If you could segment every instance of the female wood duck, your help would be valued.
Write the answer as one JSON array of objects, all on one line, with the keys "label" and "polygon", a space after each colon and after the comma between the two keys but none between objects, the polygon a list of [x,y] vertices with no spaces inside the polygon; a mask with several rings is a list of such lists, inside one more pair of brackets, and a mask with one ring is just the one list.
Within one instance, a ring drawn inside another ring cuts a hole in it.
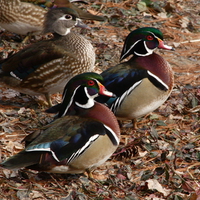
[{"label": "female wood duck", "polygon": [[43,8],[39,6],[28,3],[22,2],[19,0],[0,0],[0,27],[1,27],[8,31],[16,33],[16,34],[25,35],[28,33],[36,34],[40,34],[43,30],[43,26],[44,16],[47,11]]},{"label": "female wood duck", "polygon": [[44,33],[50,32],[54,34],[54,39],[40,41],[28,46],[22,50],[8,58],[0,64],[0,84],[26,94],[35,95],[45,95],[50,106],[51,104],[49,95],[52,93],[56,93],[63,90],[66,82],[68,80],[75,75],[93,70],[95,61],[95,54],[94,49],[90,42],[80,35],[71,31],[71,28],[75,26],[85,28],[89,28],[88,26],[81,22],[76,12],[69,8],[56,8],[48,11],[44,25]]},{"label": "female wood duck", "polygon": [[104,21],[105,19],[104,17],[100,16],[94,15],[88,12],[86,12],[75,5],[72,3],[77,2],[87,4],[88,4],[87,2],[78,0],[71,0],[73,1],[65,0],[54,0],[54,7],[68,7],[76,11],[81,19],[86,20],[87,20]]},{"label": "female wood duck", "polygon": [[[20,1],[21,0],[0,0],[0,27],[1,27],[8,31],[16,33],[16,34],[25,35],[29,33],[36,34],[41,34],[43,27],[44,17],[48,9],[44,9],[44,8],[34,4]],[[71,3],[70,1],[66,0],[55,0],[53,4],[57,4],[57,7],[67,7],[72,9],[76,11],[81,19],[103,21],[104,19],[103,17],[94,15],[84,11],[79,8]],[[47,4],[51,4],[52,6],[52,2],[49,0],[45,3]]]},{"label": "female wood duck", "polygon": [[132,120],[145,115],[155,110],[167,100],[172,90],[174,81],[172,68],[167,61],[166,61],[159,55],[153,52],[158,48],[169,50],[173,50],[173,48],[164,44],[163,39],[163,35],[159,29],[148,27],[140,28],[131,32],[127,37],[124,44],[120,60],[123,60],[130,55],[134,55],[130,59],[106,70],[101,74],[104,79],[104,83],[106,88],[116,94],[117,97],[111,98],[97,98],[98,102],[106,103],[109,107],[119,119],[132,119]]},{"label": "female wood duck", "polygon": [[24,167],[35,170],[56,173],[82,173],[87,169],[91,170],[103,163],[113,154],[119,144],[120,132],[119,126],[116,118],[109,108],[93,100],[99,95],[113,96],[113,93],[106,90],[102,83],[103,80],[100,74],[92,73],[84,73],[76,76],[67,83],[65,93],[63,104],[65,105],[63,112],[66,116],[58,119],[41,129],[39,134],[31,143],[27,145],[25,149],[7,160],[0,164],[0,166],[9,169],[18,169]]}]

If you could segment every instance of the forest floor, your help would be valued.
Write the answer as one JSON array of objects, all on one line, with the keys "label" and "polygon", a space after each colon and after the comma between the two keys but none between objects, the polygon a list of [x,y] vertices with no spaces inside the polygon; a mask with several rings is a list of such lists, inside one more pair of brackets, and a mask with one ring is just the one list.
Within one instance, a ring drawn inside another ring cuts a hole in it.
[{"label": "forest floor", "polygon": [[[91,12],[106,16],[107,20],[103,22],[87,21],[88,25],[92,27],[92,31],[80,31],[84,36],[91,41],[96,50],[96,67],[99,71],[118,64],[125,37],[133,30],[140,27],[152,26],[159,29],[163,32],[166,44],[174,47],[175,51],[156,50],[161,55],[170,63],[174,70],[175,82],[174,88],[168,100],[156,111],[138,120],[138,129],[123,127],[121,131],[121,143],[116,153],[106,163],[94,170],[92,180],[86,174],[76,175],[71,175],[40,173],[34,171],[21,169],[17,172],[0,168],[0,199],[11,200],[19,199],[24,200],[32,199],[39,200],[47,199],[64,200],[85,200],[89,199],[102,200],[118,200],[122,199],[131,200],[200,200],[200,3],[195,0],[187,0],[145,1],[149,5],[133,0],[121,1],[115,0],[90,0],[87,6],[78,4]],[[0,162],[23,149],[24,145],[21,141],[25,136],[51,121],[53,116],[44,112],[45,108],[41,106],[31,97],[6,88],[0,88]],[[1,57],[6,57],[10,51],[18,51],[21,47],[20,43],[8,40],[9,34],[7,40],[0,41]],[[52,95],[53,104],[61,100],[61,94]]]}]

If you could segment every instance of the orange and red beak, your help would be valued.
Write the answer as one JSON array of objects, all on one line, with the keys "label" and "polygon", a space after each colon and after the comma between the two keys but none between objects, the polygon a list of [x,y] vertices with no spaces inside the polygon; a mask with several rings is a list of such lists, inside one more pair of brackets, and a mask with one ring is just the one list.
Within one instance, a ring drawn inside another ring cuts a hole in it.
[{"label": "orange and red beak", "polygon": [[99,89],[99,94],[102,95],[110,97],[115,97],[116,95],[106,89],[104,85],[103,85],[99,82],[98,81]]},{"label": "orange and red beak", "polygon": [[163,40],[162,40],[158,38],[157,38],[159,42],[158,48],[169,50],[176,50],[172,47],[164,44]]}]

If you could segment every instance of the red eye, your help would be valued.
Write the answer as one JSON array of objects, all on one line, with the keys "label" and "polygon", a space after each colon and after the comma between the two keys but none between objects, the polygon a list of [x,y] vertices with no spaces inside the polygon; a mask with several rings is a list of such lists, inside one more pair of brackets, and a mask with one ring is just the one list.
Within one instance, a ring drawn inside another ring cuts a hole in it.
[{"label": "red eye", "polygon": [[91,80],[90,80],[87,82],[89,86],[91,86],[95,85],[95,81]]},{"label": "red eye", "polygon": [[149,35],[145,38],[147,38],[147,40],[153,40],[155,38],[153,36]]}]

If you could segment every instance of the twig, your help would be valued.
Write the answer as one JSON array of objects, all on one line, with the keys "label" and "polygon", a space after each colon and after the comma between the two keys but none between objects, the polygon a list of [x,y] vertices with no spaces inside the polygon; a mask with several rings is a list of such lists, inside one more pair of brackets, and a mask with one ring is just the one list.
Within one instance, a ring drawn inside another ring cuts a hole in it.
[{"label": "twig", "polygon": [[176,169],[175,171],[174,167],[172,167],[168,165],[168,166],[172,171],[174,173],[185,183],[194,191],[196,190],[187,182],[186,181],[186,180],[179,175],[177,171],[176,173]]},{"label": "twig", "polygon": [[53,176],[53,175],[50,174],[51,177],[59,187],[60,188],[65,191],[67,190],[61,186],[58,182]]},{"label": "twig", "polygon": [[181,44],[188,43],[199,42],[200,40],[200,39],[196,39],[198,40],[191,40],[180,42]]},{"label": "twig", "polygon": [[197,186],[200,188],[200,184],[198,183],[190,172],[189,169],[191,169],[191,168],[196,166],[200,166],[200,162],[199,162],[197,163],[196,163],[188,167],[187,170],[188,174],[192,177]]}]

